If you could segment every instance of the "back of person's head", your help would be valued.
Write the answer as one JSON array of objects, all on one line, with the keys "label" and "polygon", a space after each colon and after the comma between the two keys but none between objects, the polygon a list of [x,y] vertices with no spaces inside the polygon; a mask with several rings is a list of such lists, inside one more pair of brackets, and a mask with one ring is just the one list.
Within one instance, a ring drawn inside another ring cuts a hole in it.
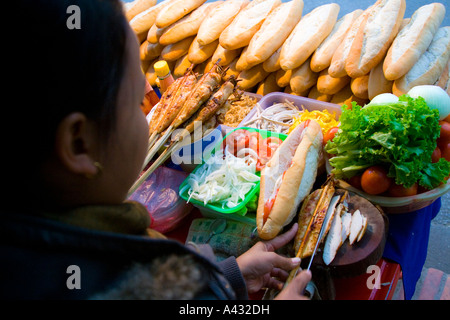
[{"label": "back of person's head", "polygon": [[119,0],[15,0],[8,3],[9,26],[3,43],[7,57],[4,61],[5,66],[3,75],[6,85],[4,89],[1,133],[2,141],[2,166],[4,187],[8,189],[7,198],[12,196],[14,201],[27,196],[37,187],[33,182],[41,164],[51,154],[57,124],[68,114],[78,111],[100,124],[100,133],[107,139],[109,131],[113,130],[117,93],[124,70],[124,64],[126,33],[122,4]]}]

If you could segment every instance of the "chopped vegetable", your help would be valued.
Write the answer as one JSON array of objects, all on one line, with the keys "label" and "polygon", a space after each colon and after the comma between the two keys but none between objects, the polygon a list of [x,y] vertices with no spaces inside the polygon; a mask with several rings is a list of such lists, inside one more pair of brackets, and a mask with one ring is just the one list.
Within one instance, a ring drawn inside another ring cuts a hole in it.
[{"label": "chopped vegetable", "polygon": [[332,172],[338,179],[347,178],[360,174],[367,168],[374,165],[382,165],[388,169],[388,176],[394,179],[396,184],[402,185],[406,188],[410,187],[416,183],[428,189],[433,189],[443,182],[450,172],[450,163],[442,158],[437,163],[432,163],[431,156],[436,147],[436,139],[440,136],[439,115],[438,110],[429,108],[423,98],[414,99],[404,94],[397,103],[367,105],[364,109],[353,102],[351,108],[343,107],[340,119],[340,127],[333,140],[328,142],[324,150],[335,156],[330,159],[330,163],[333,168]]},{"label": "chopped vegetable", "polygon": [[226,207],[231,208],[235,207],[244,200],[246,195],[256,184],[261,178],[255,174],[257,160],[251,155],[246,155],[242,157],[237,157],[226,148],[225,150],[219,151],[206,161],[204,165],[196,172],[191,174],[187,180],[187,184],[190,188],[188,192],[189,196],[188,202],[192,198],[202,202],[205,204],[212,203],[217,203],[222,205],[222,209]]},{"label": "chopped vegetable", "polygon": [[336,120],[336,113],[334,112],[331,114],[328,110],[324,109],[323,111],[317,110],[307,111],[309,110],[304,109],[294,121],[292,125],[289,129],[289,133],[298,125],[302,122],[309,120],[314,120],[320,125],[322,129],[322,133],[325,135],[330,129],[339,125],[339,121]]}]

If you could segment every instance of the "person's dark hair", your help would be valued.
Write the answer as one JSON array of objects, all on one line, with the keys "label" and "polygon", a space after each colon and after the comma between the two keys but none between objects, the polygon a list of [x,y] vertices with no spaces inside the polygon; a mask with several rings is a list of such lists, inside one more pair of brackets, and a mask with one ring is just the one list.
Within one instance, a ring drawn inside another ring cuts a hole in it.
[{"label": "person's dark hair", "polygon": [[[124,70],[126,33],[125,27],[127,22],[123,14],[122,3],[118,0],[13,0],[8,6],[9,27],[3,31],[7,34],[2,44],[7,52],[3,76],[6,81],[5,97],[8,102],[4,105],[2,137],[8,149],[6,163],[11,168],[26,170],[45,159],[53,147],[55,130],[58,124],[64,117],[73,112],[81,112],[100,125],[102,138],[107,138],[115,120],[116,99]],[[76,6],[77,11],[72,11],[69,6]],[[80,29],[70,28],[77,25]]]}]

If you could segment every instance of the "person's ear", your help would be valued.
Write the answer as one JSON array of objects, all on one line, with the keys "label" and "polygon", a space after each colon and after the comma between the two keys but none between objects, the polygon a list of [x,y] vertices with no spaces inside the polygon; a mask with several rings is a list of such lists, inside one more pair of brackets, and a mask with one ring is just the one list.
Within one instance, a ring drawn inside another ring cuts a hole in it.
[{"label": "person's ear", "polygon": [[64,166],[70,171],[76,174],[80,174],[86,177],[93,177],[98,173],[99,169],[95,161],[92,156],[96,143],[96,137],[86,116],[83,113],[75,112],[68,115],[59,123],[56,134],[56,140],[55,145],[56,153]]}]

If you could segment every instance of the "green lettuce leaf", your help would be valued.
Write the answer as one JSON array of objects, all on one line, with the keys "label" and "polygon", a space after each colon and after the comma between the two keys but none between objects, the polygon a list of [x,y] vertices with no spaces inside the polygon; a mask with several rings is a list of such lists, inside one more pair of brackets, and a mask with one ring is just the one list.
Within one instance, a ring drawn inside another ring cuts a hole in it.
[{"label": "green lettuce leaf", "polygon": [[443,159],[436,163],[431,163],[431,156],[436,146],[436,139],[440,136],[439,115],[438,110],[430,109],[423,98],[414,99],[404,94],[397,103],[368,105],[364,108],[353,102],[351,109],[343,105],[340,120],[340,128],[332,141],[328,142],[324,149],[329,153],[335,156],[329,160],[335,175],[338,179],[347,178],[360,174],[368,167],[375,165],[382,165],[388,169],[388,176],[394,178],[396,183],[408,187],[417,182],[422,186],[431,189],[439,185],[450,173],[450,162]]}]

